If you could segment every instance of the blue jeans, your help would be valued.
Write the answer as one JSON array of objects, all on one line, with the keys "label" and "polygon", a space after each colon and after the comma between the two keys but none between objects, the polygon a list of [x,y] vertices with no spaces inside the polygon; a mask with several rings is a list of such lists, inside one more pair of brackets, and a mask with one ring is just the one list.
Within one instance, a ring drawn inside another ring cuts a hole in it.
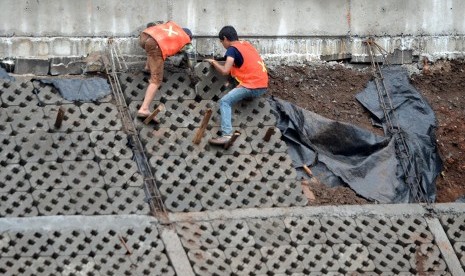
[{"label": "blue jeans", "polygon": [[250,89],[243,87],[236,87],[221,98],[219,102],[220,106],[221,120],[221,130],[223,136],[228,135],[232,135],[232,106],[238,102],[246,98],[253,98],[258,97],[262,95],[267,92],[267,88],[254,89]]}]

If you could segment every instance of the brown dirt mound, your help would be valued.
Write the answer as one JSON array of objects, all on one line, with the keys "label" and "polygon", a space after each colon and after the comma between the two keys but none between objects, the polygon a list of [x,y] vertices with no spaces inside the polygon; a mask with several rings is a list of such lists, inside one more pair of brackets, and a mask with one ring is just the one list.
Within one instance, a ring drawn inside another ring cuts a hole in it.
[{"label": "brown dirt mound", "polygon": [[[342,64],[325,65],[283,66],[270,69],[270,94],[331,119],[353,124],[381,135],[383,134],[381,129],[373,127],[371,123],[370,115],[355,98],[355,95],[365,88],[372,75],[369,67],[360,70],[350,69]],[[411,82],[423,95],[431,105],[436,114],[438,122],[437,137],[439,151],[444,162],[444,170],[436,182],[437,190],[437,202],[452,202],[461,196],[465,194],[465,185],[462,180],[465,175],[465,126],[465,93],[463,88],[465,81],[465,61],[439,61],[430,66],[426,66],[423,74],[412,75]],[[309,184],[316,198],[310,205],[343,204],[362,204],[366,202],[348,188],[342,188],[330,189],[316,181]]]}]

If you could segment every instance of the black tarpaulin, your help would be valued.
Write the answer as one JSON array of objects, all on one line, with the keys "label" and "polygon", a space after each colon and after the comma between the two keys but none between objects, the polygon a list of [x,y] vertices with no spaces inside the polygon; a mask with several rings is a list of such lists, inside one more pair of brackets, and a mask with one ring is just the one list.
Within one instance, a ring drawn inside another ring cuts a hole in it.
[{"label": "black tarpaulin", "polygon": [[[304,110],[287,102],[271,97],[270,103],[278,118],[277,123],[289,148],[288,152],[293,160],[293,166],[300,170],[304,164],[312,167],[312,171],[319,180],[329,186],[348,185],[358,194],[366,199],[381,203],[398,203],[415,202],[410,194],[409,187],[405,182],[404,174],[396,155],[394,139],[377,135],[364,129],[348,124],[328,119],[310,111]],[[434,201],[435,195],[434,181],[441,169],[441,161],[437,153],[434,137],[435,119],[433,111],[414,88],[409,84],[406,72],[396,69],[393,73],[385,73],[385,81],[388,88],[392,92],[394,105],[400,121],[406,121],[398,126],[405,128],[405,136],[412,154],[416,171],[420,177],[421,184],[429,199]],[[383,111],[379,109],[378,93],[374,83],[369,83],[366,89],[356,97],[367,109],[377,116],[377,120],[385,126]]]},{"label": "black tarpaulin", "polygon": [[41,82],[47,84],[52,84],[60,93],[64,99],[71,101],[95,101],[104,97],[111,93],[111,89],[106,79],[95,77],[92,78],[76,79],[63,79],[59,78],[47,79],[40,79]]}]

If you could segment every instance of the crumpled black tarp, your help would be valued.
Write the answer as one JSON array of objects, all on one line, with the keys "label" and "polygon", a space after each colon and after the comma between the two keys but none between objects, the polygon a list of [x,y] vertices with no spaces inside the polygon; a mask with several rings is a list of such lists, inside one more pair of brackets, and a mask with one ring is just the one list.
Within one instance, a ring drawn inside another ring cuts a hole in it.
[{"label": "crumpled black tarp", "polygon": [[94,77],[93,78],[77,79],[60,79],[56,78],[52,79],[39,79],[42,83],[54,85],[59,91],[63,98],[70,101],[95,101],[104,97],[110,94],[111,90],[110,86],[106,80],[102,78]]},{"label": "crumpled black tarp", "polygon": [[[395,154],[395,145],[394,140],[388,137],[380,136],[358,127],[348,124],[328,119],[279,99],[271,98],[270,103],[278,118],[277,126],[281,131],[286,142],[295,168],[302,172],[301,168],[304,164],[311,166],[313,174],[324,183],[330,186],[348,185],[358,194],[366,199],[381,203],[401,203],[414,202],[415,198],[410,195],[409,188],[405,182],[402,168]],[[409,82],[406,71],[397,69],[383,71],[386,86],[392,97],[399,119],[398,125],[404,129],[406,138],[415,160],[416,172],[421,178],[421,184],[424,188],[429,199],[433,202],[435,198],[435,188],[434,181],[441,169],[442,163],[437,152],[434,138],[435,118],[433,111]],[[355,97],[377,117],[378,121],[384,125],[383,112],[379,110],[378,93],[374,83],[370,82],[365,90]]]},{"label": "crumpled black tarp", "polygon": [[15,80],[15,78],[11,76],[7,73],[5,69],[0,67],[0,79],[9,81],[14,82]]}]

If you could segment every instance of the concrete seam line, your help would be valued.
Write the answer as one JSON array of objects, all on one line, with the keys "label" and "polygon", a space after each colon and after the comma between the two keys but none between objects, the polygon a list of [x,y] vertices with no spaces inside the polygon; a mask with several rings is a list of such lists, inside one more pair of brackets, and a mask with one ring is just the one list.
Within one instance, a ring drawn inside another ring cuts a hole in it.
[{"label": "concrete seam line", "polygon": [[174,268],[177,275],[194,276],[195,274],[192,268],[187,255],[181,243],[180,239],[174,230],[170,228],[164,228],[161,232],[161,238],[165,246],[166,251],[169,259]]},{"label": "concrete seam line", "polygon": [[251,208],[231,210],[223,210],[199,212],[181,213],[169,213],[169,222],[197,221],[224,220],[231,219],[256,218],[287,217],[298,217],[321,216],[344,217],[367,216],[393,216],[416,215],[423,215],[427,212],[420,204],[388,204],[386,205],[340,206],[301,207],[260,208]]},{"label": "concrete seam line", "polygon": [[465,275],[465,273],[457,256],[438,218],[426,218],[427,223],[430,230],[434,236],[437,244],[443,256],[449,270],[452,275]]}]

